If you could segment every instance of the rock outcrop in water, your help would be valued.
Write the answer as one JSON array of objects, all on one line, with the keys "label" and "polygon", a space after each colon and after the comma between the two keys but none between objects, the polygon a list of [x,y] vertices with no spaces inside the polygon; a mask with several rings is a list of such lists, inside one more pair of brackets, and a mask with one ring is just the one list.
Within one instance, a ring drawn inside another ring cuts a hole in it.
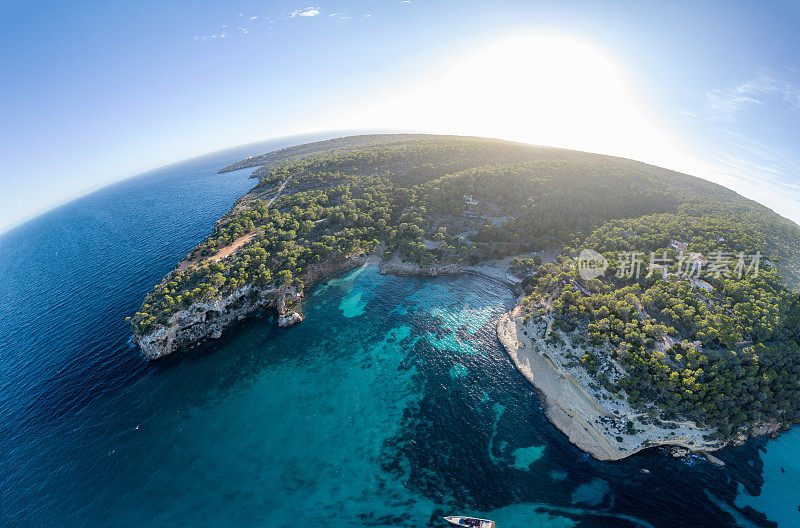
[{"label": "rock outcrop in water", "polygon": [[[259,309],[271,308],[275,310],[278,326],[287,328],[304,320],[300,304],[304,294],[291,288],[261,288],[251,285],[246,285],[227,296],[193,304],[187,308],[174,313],[165,324],[160,324],[147,334],[134,333],[134,338],[146,359],[153,360],[166,356],[180,349],[188,348],[208,339],[219,339],[226,329]],[[367,255],[359,254],[339,262],[320,263],[310,268],[303,278],[307,290],[326,278],[364,264],[367,259]]]},{"label": "rock outcrop in water", "polygon": [[295,311],[291,311],[282,315],[278,317],[278,326],[282,328],[286,328],[294,325],[302,321],[304,318],[302,315]]}]

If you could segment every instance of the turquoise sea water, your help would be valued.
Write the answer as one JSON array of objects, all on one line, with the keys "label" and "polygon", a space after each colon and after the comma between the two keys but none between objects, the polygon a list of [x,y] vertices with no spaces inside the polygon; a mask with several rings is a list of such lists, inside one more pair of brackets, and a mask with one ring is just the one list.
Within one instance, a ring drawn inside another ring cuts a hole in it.
[{"label": "turquoise sea water", "polygon": [[192,161],[105,189],[0,237],[0,411],[0,526],[288,526],[442,526],[441,515],[471,513],[496,519],[499,527],[699,527],[800,525],[800,437],[796,429],[775,441],[758,440],[718,454],[728,465],[722,469],[697,460],[687,463],[652,451],[615,463],[599,463],[574,448],[544,418],[537,395],[511,364],[494,335],[494,321],[514,303],[514,295],[502,285],[480,277],[402,278],[380,275],[375,267],[362,267],[319,286],[305,302],[306,321],[290,330],[277,330],[272,314],[260,313],[227,332],[221,339],[159,362],[145,363],[131,344],[123,318],[136,308],[147,290],[208,232],[214,220],[253,184],[244,171],[216,176],[215,169],[253,152],[234,151]]}]

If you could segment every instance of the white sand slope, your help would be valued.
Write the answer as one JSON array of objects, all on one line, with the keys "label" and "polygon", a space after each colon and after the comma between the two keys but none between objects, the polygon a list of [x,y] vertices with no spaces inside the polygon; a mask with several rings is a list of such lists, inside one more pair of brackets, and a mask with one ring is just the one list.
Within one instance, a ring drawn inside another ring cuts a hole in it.
[{"label": "white sand slope", "polygon": [[714,430],[698,428],[693,422],[675,422],[653,419],[634,411],[627,402],[613,397],[603,389],[595,390],[589,388],[591,379],[583,368],[573,360],[570,345],[551,345],[544,341],[551,329],[546,319],[524,323],[518,306],[500,319],[497,325],[498,337],[518,369],[538,390],[543,398],[546,416],[576,446],[599,460],[617,460],[633,454],[645,448],[660,445],[678,446],[696,452],[714,451],[725,443],[707,439]]}]

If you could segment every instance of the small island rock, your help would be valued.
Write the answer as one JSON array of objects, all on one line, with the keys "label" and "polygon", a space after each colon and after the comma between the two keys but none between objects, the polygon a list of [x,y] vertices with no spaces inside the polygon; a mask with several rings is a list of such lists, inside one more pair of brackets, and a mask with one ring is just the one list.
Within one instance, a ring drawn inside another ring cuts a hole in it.
[{"label": "small island rock", "polygon": [[304,318],[300,313],[293,311],[282,315],[278,319],[278,326],[284,328],[292,326],[302,321]]}]

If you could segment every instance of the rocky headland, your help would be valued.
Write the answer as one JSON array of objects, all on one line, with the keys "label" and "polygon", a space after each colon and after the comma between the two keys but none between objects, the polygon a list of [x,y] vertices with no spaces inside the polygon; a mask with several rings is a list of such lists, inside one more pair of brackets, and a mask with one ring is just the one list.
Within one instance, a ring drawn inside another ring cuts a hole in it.
[{"label": "rocky headland", "polygon": [[325,279],[365,264],[368,259],[367,255],[360,253],[338,262],[326,262],[312,266],[303,277],[304,288],[301,292],[291,287],[272,287],[262,288],[248,284],[226,296],[207,301],[197,302],[173,314],[165,324],[158,324],[152,331],[145,334],[134,333],[134,339],[147,359],[152,360],[160,358],[182,349],[190,348],[208,339],[218,339],[228,327],[261,309],[274,309],[278,326],[285,328],[303,321],[301,301],[308,291]]},{"label": "rocky headland", "polygon": [[[730,444],[741,445],[750,437],[774,435],[783,428],[779,422],[759,423],[748,431],[739,433],[734,440],[721,440],[714,429],[700,427],[692,421],[675,421],[658,419],[655,415],[634,410],[625,399],[612,396],[594,384],[585,369],[574,361],[577,351],[570,346],[568,336],[552,327],[552,322],[545,318],[525,320],[519,305],[500,318],[497,324],[498,338],[519,371],[537,390],[541,397],[546,416],[575,446],[599,460],[619,460],[651,447],[669,447],[674,456],[682,456],[694,453],[702,455],[711,463],[725,465],[722,461],[709,453]],[[547,339],[552,333],[561,334],[557,344]]]}]

